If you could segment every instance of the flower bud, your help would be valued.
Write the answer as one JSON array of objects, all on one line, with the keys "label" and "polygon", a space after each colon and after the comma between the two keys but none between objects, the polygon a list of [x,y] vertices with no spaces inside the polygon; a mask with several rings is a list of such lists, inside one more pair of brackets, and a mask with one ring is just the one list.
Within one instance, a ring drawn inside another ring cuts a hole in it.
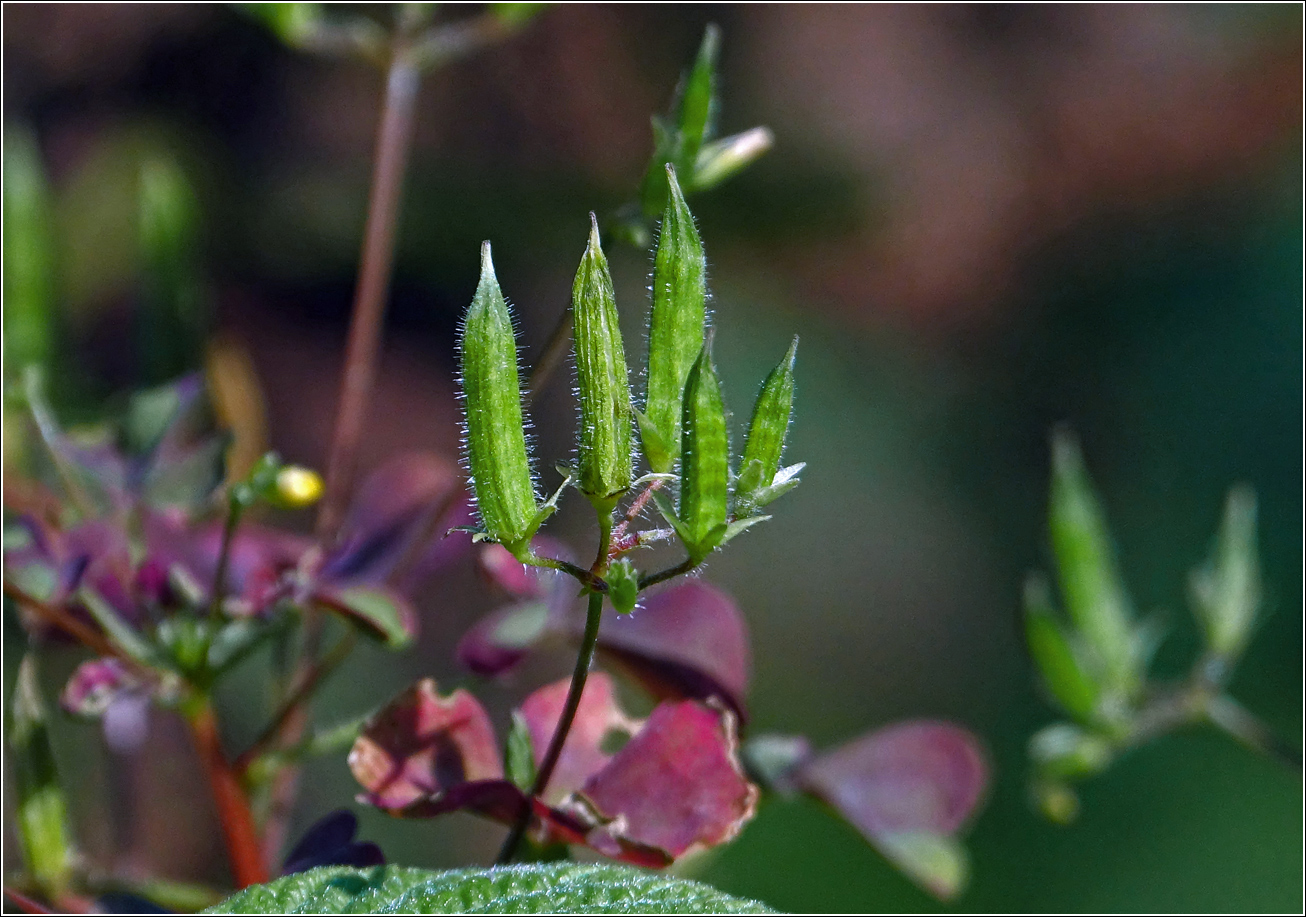
[{"label": "flower bud", "polygon": [[494,273],[489,241],[482,246],[481,277],[472,302],[465,317],[459,342],[466,434],[466,454],[479,516],[486,534],[518,556],[528,551],[530,539],[539,524],[536,496],[526,447],[515,336],[509,311]]},{"label": "flower bud", "polygon": [[756,400],[735,490],[737,513],[742,516],[764,505],[779,495],[768,492],[775,479],[779,467],[791,414],[794,385],[793,371],[797,342],[796,336],[786,355],[766,378]]},{"label": "flower bud", "polygon": [[632,478],[632,409],[628,375],[611,277],[600,243],[597,222],[591,213],[591,230],[588,243],[574,282],[572,298],[575,354],[581,422],[578,469],[580,490],[602,511],[609,511],[630,485]]},{"label": "flower bud", "polygon": [[702,347],[705,321],[705,261],[701,241],[672,167],[667,165],[669,191],[656,250],[649,327],[649,346],[647,391],[643,413],[639,418],[644,452],[652,470],[662,474],[674,469],[680,445],[678,436],[687,377]]},{"label": "flower bud", "polygon": [[684,397],[681,448],[682,454],[681,489],[677,516],[680,523],[679,533],[692,559],[699,561],[721,543],[726,531],[729,452],[724,404],[718,378],[711,361],[711,337],[710,333],[688,376]]},{"label": "flower bud", "polygon": [[278,472],[275,481],[275,499],[278,504],[287,508],[301,508],[312,506],[321,497],[324,485],[321,477],[316,471],[296,465],[282,467]]}]

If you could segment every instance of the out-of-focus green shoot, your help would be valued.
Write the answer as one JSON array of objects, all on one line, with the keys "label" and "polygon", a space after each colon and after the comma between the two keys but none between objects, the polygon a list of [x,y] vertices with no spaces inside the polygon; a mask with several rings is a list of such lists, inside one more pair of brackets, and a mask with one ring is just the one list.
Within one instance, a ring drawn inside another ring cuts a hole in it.
[{"label": "out-of-focus green shoot", "polygon": [[10,127],[5,130],[5,152],[3,168],[3,320],[4,358],[7,372],[12,375],[28,364],[48,362],[53,347],[54,247],[51,226],[51,200],[35,138],[25,129]]},{"label": "out-of-focus green shoot", "polygon": [[16,799],[15,824],[22,846],[27,874],[48,900],[57,900],[66,889],[72,872],[72,857],[68,827],[66,801],[52,753],[44,705],[40,695],[35,657],[29,653],[20,664],[9,715],[7,742],[14,765]]},{"label": "out-of-focus green shoot", "polygon": [[140,348],[145,382],[158,384],[181,374],[197,363],[208,321],[201,276],[199,250],[199,206],[195,192],[177,160],[161,152],[148,152],[140,165],[138,193],[138,235],[142,276],[142,291],[140,317]]},{"label": "out-of-focus green shoot", "polygon": [[1208,561],[1189,576],[1191,602],[1207,646],[1185,681],[1171,685],[1148,678],[1148,665],[1159,640],[1156,628],[1134,620],[1113,552],[1104,513],[1085,469],[1077,442],[1069,432],[1060,429],[1053,436],[1050,529],[1061,592],[1069,613],[1064,619],[1054,606],[1047,580],[1036,572],[1028,577],[1025,592],[1025,633],[1029,651],[1048,693],[1071,721],[1054,723],[1035,733],[1028,746],[1032,766],[1031,791],[1036,805],[1052,822],[1069,823],[1078,815],[1079,801],[1072,784],[1101,772],[1127,750],[1190,724],[1210,723],[1246,745],[1300,769],[1300,750],[1289,748],[1225,692],[1225,686],[1254,629],[1262,595],[1255,531],[1256,505],[1253,491],[1242,484],[1231,489],[1213,551]]}]

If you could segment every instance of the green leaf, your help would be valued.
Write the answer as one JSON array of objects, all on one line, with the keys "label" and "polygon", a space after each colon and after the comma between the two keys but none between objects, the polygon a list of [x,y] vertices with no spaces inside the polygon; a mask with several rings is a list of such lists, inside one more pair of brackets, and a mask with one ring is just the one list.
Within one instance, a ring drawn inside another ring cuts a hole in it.
[{"label": "green leaf", "polygon": [[1089,721],[1094,717],[1100,693],[1098,686],[1082,665],[1068,633],[1052,606],[1047,582],[1040,574],[1031,574],[1026,581],[1024,597],[1026,644],[1048,690],[1067,713],[1081,721]]},{"label": "green leaf", "polygon": [[520,789],[529,793],[536,779],[537,772],[532,739],[528,724],[521,712],[514,710],[505,747],[504,764],[505,775]]},{"label": "green leaf", "polygon": [[[703,345],[706,311],[705,261],[701,240],[672,168],[667,167],[669,186],[654,262],[652,300],[649,318],[647,387],[643,417],[640,422],[646,458],[654,472],[672,472],[681,445],[679,435],[683,399],[687,378]],[[652,439],[647,435],[650,428],[656,433]]]},{"label": "green leaf", "polygon": [[443,872],[399,866],[381,866],[364,869],[348,867],[322,867],[247,888],[206,912],[215,914],[264,913],[608,913],[612,914],[733,913],[775,913],[760,902],[730,896],[704,884],[617,866],[598,864],[550,863]]},{"label": "green leaf", "polygon": [[525,437],[515,336],[509,310],[494,272],[489,241],[482,245],[481,276],[476,292],[465,318],[459,342],[466,428],[466,452],[477,508],[486,533],[519,557],[529,550],[529,542],[539,525],[537,517],[539,511]]},{"label": "green leaf", "polygon": [[66,801],[52,753],[45,707],[40,696],[35,657],[29,652],[20,663],[6,737],[9,751],[14,766],[15,822],[28,872],[48,891],[62,890],[67,884],[72,867],[66,813]]},{"label": "green leaf", "polygon": [[351,620],[360,625],[366,634],[382,641],[391,649],[402,649],[412,642],[414,635],[414,625],[410,609],[400,603],[394,594],[378,588],[360,586],[336,590],[321,590],[315,596],[319,601],[348,616]]},{"label": "green leaf", "polygon": [[1052,477],[1049,522],[1053,548],[1057,559],[1060,584],[1070,618],[1102,665],[1103,687],[1131,699],[1142,687],[1142,673],[1134,639],[1131,606],[1118,568],[1103,510],[1084,466],[1076,438],[1064,428],[1054,433],[1052,448]]},{"label": "green leaf", "polygon": [[1208,646],[1217,655],[1229,661],[1240,655],[1254,627],[1262,594],[1256,535],[1257,498],[1249,487],[1239,486],[1231,490],[1226,501],[1224,517],[1211,555],[1204,565],[1190,574],[1190,591],[1191,603],[1203,629]]},{"label": "green leaf", "polygon": [[611,277],[601,246],[597,221],[591,212],[591,234],[573,285],[572,306],[574,325],[574,348],[581,424],[578,460],[579,487],[602,514],[609,511],[630,486],[632,476],[632,408],[628,374]]}]

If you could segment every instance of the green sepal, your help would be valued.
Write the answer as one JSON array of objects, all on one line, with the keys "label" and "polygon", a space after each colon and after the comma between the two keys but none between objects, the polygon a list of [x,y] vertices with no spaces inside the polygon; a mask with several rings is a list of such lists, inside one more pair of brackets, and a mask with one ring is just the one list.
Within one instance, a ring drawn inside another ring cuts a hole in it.
[{"label": "green sepal", "polygon": [[759,523],[769,521],[772,517],[768,515],[758,515],[732,521],[727,525],[718,547],[722,546],[749,528]]},{"label": "green sepal", "polygon": [[572,294],[574,342],[581,424],[577,465],[580,491],[608,513],[629,487],[632,479],[632,400],[611,276],[601,246],[597,221],[591,212],[591,233],[575,279]]},{"label": "green sepal", "polygon": [[638,599],[639,585],[639,572],[628,559],[623,558],[611,564],[604,578],[608,585],[607,596],[613,607],[620,615],[632,612]]},{"label": "green sepal", "polygon": [[1047,689],[1066,712],[1080,721],[1091,721],[1096,713],[1101,689],[1080,661],[1082,652],[1076,652],[1072,639],[1053,608],[1046,580],[1040,574],[1031,574],[1027,579],[1024,592],[1024,623],[1027,646]]},{"label": "green sepal", "polygon": [[529,542],[542,521],[526,444],[515,336],[509,310],[494,273],[489,241],[482,245],[480,280],[459,337],[466,436],[466,455],[478,511],[484,532],[516,553],[529,547]]},{"label": "green sepal", "polygon": [[683,399],[687,378],[703,346],[706,312],[705,262],[701,240],[672,167],[666,169],[669,186],[655,257],[648,337],[649,346],[646,397],[640,424],[645,457],[654,472],[669,472],[673,470],[681,445],[677,433],[680,429]]},{"label": "green sepal", "polygon": [[1125,698],[1135,698],[1142,687],[1143,674],[1137,653],[1130,603],[1117,564],[1104,513],[1085,469],[1076,439],[1064,429],[1055,432],[1052,445],[1052,476],[1049,521],[1052,543],[1057,562],[1060,586],[1070,618],[1092,652],[1102,662],[1102,686]]},{"label": "green sepal", "polygon": [[44,891],[56,893],[66,888],[72,869],[71,841],[68,827],[66,797],[61,785],[51,746],[45,706],[41,698],[35,656],[28,652],[21,661],[15,685],[6,739],[14,767],[15,825],[22,847],[27,871]]},{"label": "green sepal", "polygon": [[726,532],[728,512],[729,452],[725,407],[718,378],[711,360],[712,338],[709,334],[687,378],[683,406],[681,453],[681,483],[676,514],[683,528],[682,537],[691,556],[704,557],[719,545]]},{"label": "green sepal", "polygon": [[535,782],[537,773],[531,734],[522,712],[514,710],[511,716],[511,724],[505,745],[504,764],[504,771],[507,778],[522,791],[529,793]]},{"label": "green sepal", "polygon": [[[795,337],[784,357],[765,379],[756,399],[735,489],[736,514],[744,515],[779,496],[782,491],[776,492],[776,481],[792,412],[794,385],[794,366],[798,338]],[[797,484],[795,472],[788,475],[780,487],[792,480],[791,488]]]},{"label": "green sepal", "polygon": [[1210,556],[1202,566],[1192,571],[1189,580],[1190,601],[1209,648],[1217,656],[1229,662],[1240,656],[1255,626],[1262,597],[1261,575],[1257,549],[1256,524],[1257,510],[1255,493],[1248,486],[1239,486],[1232,489],[1227,497],[1223,519]]}]

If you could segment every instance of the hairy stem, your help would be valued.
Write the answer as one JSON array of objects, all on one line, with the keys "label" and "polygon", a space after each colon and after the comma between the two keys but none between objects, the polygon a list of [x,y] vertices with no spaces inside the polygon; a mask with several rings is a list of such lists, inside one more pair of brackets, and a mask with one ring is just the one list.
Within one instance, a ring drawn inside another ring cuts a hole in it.
[{"label": "hairy stem", "polygon": [[673,567],[639,578],[639,589],[642,590],[656,584],[690,572],[699,565],[691,557]]},{"label": "hairy stem", "polygon": [[[604,596],[598,593],[590,593],[588,601],[586,625],[569,690],[562,713],[531,789],[531,797],[541,797],[547,788],[576,715],[583,693],[596,648]],[[502,865],[513,861],[530,820],[530,807],[528,803],[523,805],[517,820],[500,850],[496,863]]]},{"label": "hairy stem", "polygon": [[234,880],[239,888],[268,881],[268,873],[263,860],[259,838],[243,787],[223,751],[215,713],[207,698],[200,698],[193,703],[186,717],[200,758],[211,787]]}]

